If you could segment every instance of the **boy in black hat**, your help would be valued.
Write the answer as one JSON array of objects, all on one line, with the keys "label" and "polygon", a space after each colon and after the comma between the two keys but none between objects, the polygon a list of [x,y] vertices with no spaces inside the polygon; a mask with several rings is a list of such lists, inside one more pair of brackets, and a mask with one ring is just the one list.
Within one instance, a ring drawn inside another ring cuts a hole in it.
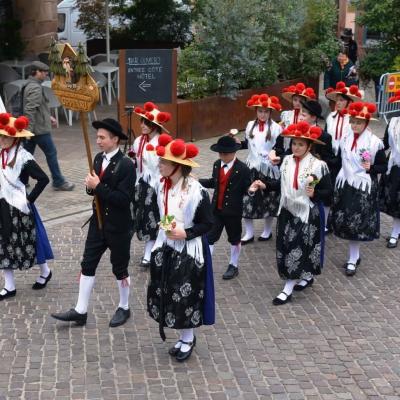
[{"label": "boy in black hat", "polygon": [[223,275],[223,279],[231,279],[238,275],[238,263],[241,247],[242,224],[241,223],[243,207],[243,197],[248,191],[251,185],[250,170],[245,163],[236,158],[236,151],[241,149],[241,144],[237,143],[234,138],[227,136],[222,136],[215,145],[214,143],[210,148],[211,150],[219,153],[219,159],[214,163],[212,177],[209,179],[199,179],[200,183],[205,187],[214,189],[212,204],[213,212],[215,220],[212,229],[207,235],[211,253],[213,252],[214,243],[218,241],[225,226],[228,237],[228,241],[231,245],[231,256],[229,265],[227,270]]},{"label": "boy in black hat", "polygon": [[129,293],[130,279],[128,271],[128,265],[130,257],[130,246],[133,233],[133,219],[132,212],[133,190],[136,178],[135,169],[131,159],[124,156],[119,147],[120,140],[127,140],[127,136],[123,132],[120,124],[114,119],[108,118],[101,121],[94,121],[92,125],[97,131],[97,143],[102,152],[98,153],[94,160],[93,171],[88,174],[85,180],[88,195],[97,195],[102,221],[102,229],[99,228],[96,213],[95,205],[93,201],[93,213],[90,219],[89,228],[82,261],[78,301],[75,308],[63,313],[51,314],[55,319],[66,321],[73,321],[80,325],[86,325],[88,303],[94,283],[96,269],[101,258],[105,251],[109,248],[113,274],[117,280],[120,297],[119,307],[110,322],[111,327],[122,325],[130,317],[129,302]]}]

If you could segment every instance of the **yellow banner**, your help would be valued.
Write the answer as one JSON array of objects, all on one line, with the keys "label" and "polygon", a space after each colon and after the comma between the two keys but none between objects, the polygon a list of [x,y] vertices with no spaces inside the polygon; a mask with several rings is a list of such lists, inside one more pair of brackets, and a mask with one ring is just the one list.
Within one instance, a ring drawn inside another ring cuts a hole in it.
[{"label": "yellow banner", "polygon": [[388,76],[386,88],[386,92],[392,93],[397,91],[400,90],[400,74],[392,74]]}]

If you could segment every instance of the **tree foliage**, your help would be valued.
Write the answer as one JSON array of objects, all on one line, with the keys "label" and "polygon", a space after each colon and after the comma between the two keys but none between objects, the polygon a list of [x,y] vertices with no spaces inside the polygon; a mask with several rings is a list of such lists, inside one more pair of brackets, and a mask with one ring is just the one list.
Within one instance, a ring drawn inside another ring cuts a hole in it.
[{"label": "tree foliage", "polygon": [[378,79],[380,75],[393,70],[397,64],[396,57],[400,56],[400,9],[398,0],[382,0],[378,1],[370,0],[358,0],[354,3],[361,11],[360,15],[357,19],[357,23],[372,31],[381,33],[381,37],[378,44],[368,49],[366,55],[360,65],[360,70],[361,76],[365,79]]},{"label": "tree foliage", "polygon": [[77,21],[77,25],[82,29],[89,38],[106,38],[105,11],[105,0],[77,0],[76,7],[79,11],[79,17]]}]

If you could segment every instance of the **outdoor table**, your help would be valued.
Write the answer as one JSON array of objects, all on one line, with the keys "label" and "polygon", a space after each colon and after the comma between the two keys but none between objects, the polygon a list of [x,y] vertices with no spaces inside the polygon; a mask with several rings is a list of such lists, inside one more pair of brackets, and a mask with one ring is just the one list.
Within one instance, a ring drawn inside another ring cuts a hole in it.
[{"label": "outdoor table", "polygon": [[118,83],[119,77],[119,67],[115,66],[107,65],[97,65],[92,67],[94,70],[104,74],[107,74],[108,86],[108,104],[110,105],[112,104],[111,91],[111,86],[112,82],[111,81],[111,74],[115,72],[116,72],[117,76],[117,81],[118,97],[119,95],[119,87]]},{"label": "outdoor table", "polygon": [[[117,67],[118,58],[119,60],[119,55],[117,54],[111,53],[110,56],[110,62],[114,63]],[[98,53],[100,54],[96,54],[90,57],[90,60],[92,60],[97,57],[100,56],[105,57],[105,62],[107,59],[107,54],[103,53]]]},{"label": "outdoor table", "polygon": [[1,63],[8,66],[12,68],[21,70],[21,75],[23,81],[25,78],[25,68],[31,65],[32,65],[32,61],[27,61],[11,60],[7,60],[2,62]]}]

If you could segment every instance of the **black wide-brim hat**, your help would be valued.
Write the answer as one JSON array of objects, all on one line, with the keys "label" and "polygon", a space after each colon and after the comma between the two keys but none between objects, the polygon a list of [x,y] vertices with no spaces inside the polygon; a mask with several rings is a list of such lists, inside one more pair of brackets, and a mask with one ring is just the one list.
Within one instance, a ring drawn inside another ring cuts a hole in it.
[{"label": "black wide-brim hat", "polygon": [[233,153],[241,149],[242,145],[236,142],[235,139],[230,136],[222,136],[217,142],[217,143],[210,146],[210,149],[215,152],[222,153]]},{"label": "black wide-brim hat", "polygon": [[92,125],[95,129],[99,129],[102,128],[110,132],[116,136],[124,140],[128,140],[128,136],[122,131],[122,128],[119,122],[114,119],[110,118],[105,118],[105,119],[93,122]]},{"label": "black wide-brim hat", "polygon": [[319,119],[325,120],[324,119],[324,117],[322,115],[322,108],[319,102],[315,100],[309,100],[307,101],[300,101],[302,105],[305,109],[309,111],[309,113],[315,116]]}]

